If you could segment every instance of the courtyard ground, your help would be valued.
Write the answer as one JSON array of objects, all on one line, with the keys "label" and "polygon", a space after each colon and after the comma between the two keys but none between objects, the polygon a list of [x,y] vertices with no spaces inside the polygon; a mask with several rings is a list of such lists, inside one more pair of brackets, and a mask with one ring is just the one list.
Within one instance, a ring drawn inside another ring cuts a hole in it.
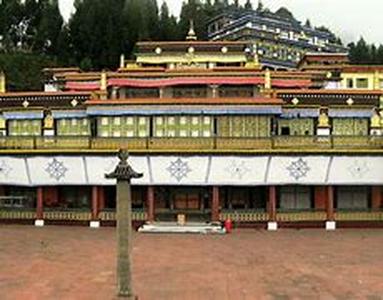
[{"label": "courtyard ground", "polygon": [[[155,235],[135,234],[133,251],[134,267],[134,286],[140,300],[145,299],[281,299],[363,299],[374,300],[383,299],[383,229],[347,229],[330,232],[316,229],[298,230],[287,229],[273,232],[249,230],[235,230],[232,234],[224,236],[202,235]],[[115,299],[115,228],[90,229],[85,227],[48,226],[43,228],[28,226],[0,225],[0,300],[15,299],[31,300],[56,299]]]}]

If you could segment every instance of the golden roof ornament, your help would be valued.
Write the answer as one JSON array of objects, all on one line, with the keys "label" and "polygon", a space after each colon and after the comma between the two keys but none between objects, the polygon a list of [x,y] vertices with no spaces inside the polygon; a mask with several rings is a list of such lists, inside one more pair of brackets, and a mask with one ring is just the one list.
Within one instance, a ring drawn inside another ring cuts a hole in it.
[{"label": "golden roof ornament", "polygon": [[0,130],[2,130],[6,129],[6,121],[3,115],[0,115]]},{"label": "golden roof ornament", "polygon": [[271,74],[269,69],[267,68],[265,72],[265,89],[267,90],[271,89],[272,85],[271,82]]},{"label": "golden roof ornament", "polygon": [[372,115],[370,120],[371,124],[371,127],[374,128],[380,128],[381,126],[381,118],[380,114],[376,111],[374,111],[373,115]]},{"label": "golden roof ornament", "polygon": [[197,39],[197,38],[194,28],[194,21],[192,20],[190,20],[190,26],[187,37],[186,38],[187,41],[196,41]]},{"label": "golden roof ornament", "polygon": [[44,129],[53,129],[54,125],[54,120],[52,115],[49,111],[49,114],[48,112],[44,119]]},{"label": "golden roof ornament", "polygon": [[328,116],[324,110],[323,109],[320,113],[320,114],[318,118],[318,127],[327,127],[331,126],[329,124],[329,118]]},{"label": "golden roof ornament", "polygon": [[0,93],[5,93],[6,91],[6,80],[5,73],[2,71],[0,71]]}]

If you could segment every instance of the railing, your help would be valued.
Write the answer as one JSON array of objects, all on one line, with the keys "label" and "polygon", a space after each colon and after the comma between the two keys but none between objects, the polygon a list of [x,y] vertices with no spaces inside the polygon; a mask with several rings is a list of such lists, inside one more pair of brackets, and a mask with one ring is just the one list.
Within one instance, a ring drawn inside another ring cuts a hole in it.
[{"label": "railing", "polygon": [[281,212],[277,212],[276,217],[276,221],[279,222],[295,222],[316,221],[326,221],[327,215],[325,211],[285,211]]},{"label": "railing", "polygon": [[335,220],[338,221],[383,221],[383,211],[337,211],[335,214]]},{"label": "railing", "polygon": [[91,212],[89,211],[44,211],[43,215],[43,219],[48,220],[57,220],[62,221],[60,220],[73,221],[90,221],[91,219]]},{"label": "railing", "polygon": [[0,219],[7,220],[32,220],[36,219],[36,211],[28,210],[16,210],[0,209]]},{"label": "railing", "polygon": [[272,150],[295,149],[310,149],[314,150],[331,149],[383,149],[383,136],[330,136],[326,137],[316,136],[275,136],[263,138],[209,137],[182,138],[176,137],[152,138],[154,137],[132,138],[104,138],[82,137],[0,137],[0,149],[28,149],[32,150],[55,149],[79,149],[112,150],[127,147],[132,150]]},{"label": "railing", "polygon": [[219,216],[220,221],[224,221],[225,220],[230,219],[235,222],[264,222],[268,221],[268,215],[265,211],[253,210],[228,210],[226,211],[222,211]]},{"label": "railing", "polygon": [[[116,212],[114,211],[101,211],[99,214],[99,219],[102,221],[116,221]],[[132,213],[132,220],[135,221],[144,221],[147,219],[147,215],[145,211],[143,210],[133,210]]]}]

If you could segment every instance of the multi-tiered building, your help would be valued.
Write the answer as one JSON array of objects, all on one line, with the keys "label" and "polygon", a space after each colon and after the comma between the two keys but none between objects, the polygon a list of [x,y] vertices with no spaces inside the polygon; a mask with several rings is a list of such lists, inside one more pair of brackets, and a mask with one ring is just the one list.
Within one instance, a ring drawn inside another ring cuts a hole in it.
[{"label": "multi-tiered building", "polygon": [[240,10],[227,12],[219,15],[211,19],[208,23],[208,36],[210,40],[215,41],[231,40],[234,41],[248,41],[249,47],[252,51],[256,51],[263,65],[275,69],[288,69],[295,68],[306,52],[348,53],[348,49],[342,45],[336,37],[331,33],[325,30],[319,30],[314,28],[309,24],[303,25],[291,16],[274,13],[267,9],[263,9],[261,6],[256,10]]},{"label": "multi-tiered building", "polygon": [[[0,79],[0,220],[31,222],[39,225],[55,222],[90,222],[94,226],[115,220],[115,182],[104,177],[116,166],[116,150],[126,147],[130,153],[130,161],[135,170],[144,173],[144,178],[134,181],[133,192],[134,221],[144,222],[175,220],[178,214],[186,215],[186,220],[220,221],[229,218],[239,224],[265,225],[270,229],[288,225],[318,225],[330,229],[349,224],[382,225],[383,148],[381,107],[383,103],[383,89],[377,83],[382,73],[378,66],[363,74],[350,65],[337,58],[330,69],[331,58],[309,59],[301,63],[302,69],[285,72],[261,70],[257,55],[251,54],[247,42],[198,42],[191,31],[186,42],[138,42],[136,60],[132,62],[121,58],[121,68],[113,72],[82,72],[77,69],[47,69],[46,92],[13,93],[5,91],[5,76]],[[365,84],[356,89],[364,77],[372,72],[375,85]],[[357,86],[348,84],[351,77]]]}]

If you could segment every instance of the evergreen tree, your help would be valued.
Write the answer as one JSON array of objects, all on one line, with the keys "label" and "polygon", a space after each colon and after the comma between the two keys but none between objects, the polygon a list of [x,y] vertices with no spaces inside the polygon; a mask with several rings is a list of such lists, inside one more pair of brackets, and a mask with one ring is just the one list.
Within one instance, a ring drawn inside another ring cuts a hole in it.
[{"label": "evergreen tree", "polygon": [[206,25],[208,18],[203,9],[203,6],[200,0],[188,0],[188,2],[183,2],[180,16],[180,20],[178,25],[180,29],[180,32],[184,39],[186,36],[190,27],[190,21],[194,21],[194,29],[198,38],[199,39],[203,40],[207,39],[207,32]]},{"label": "evergreen tree", "polygon": [[84,0],[75,2],[76,8],[76,12],[72,17],[69,24],[70,34],[75,55],[78,64],[85,59],[89,59],[93,68],[101,69],[104,68],[114,68],[118,66],[120,54],[125,52],[124,43],[123,18],[122,14],[123,10],[124,0]]},{"label": "evergreen tree", "polygon": [[175,17],[173,16],[169,16],[169,10],[166,2],[165,3],[165,0],[161,6],[159,20],[158,26],[159,30],[159,34],[158,38],[163,41],[176,40],[179,36],[179,34],[177,30],[177,21]]},{"label": "evergreen tree", "polygon": [[[264,6],[262,0],[259,0],[258,3],[257,9],[256,10],[257,12],[261,12],[264,11]],[[250,3],[250,5],[251,5],[250,1],[246,1]],[[252,9],[252,7],[249,8]],[[246,9],[246,4],[245,7]]]},{"label": "evergreen tree", "polygon": [[40,18],[37,23],[35,38],[34,36],[33,49],[37,52],[42,52],[51,55],[57,55],[59,50],[58,45],[59,39],[61,35],[61,31],[63,30],[63,19],[60,13],[59,7],[58,0],[48,0],[42,1],[40,0],[39,4],[40,6],[41,14]]},{"label": "evergreen tree", "polygon": [[[246,0],[246,2],[244,6],[245,9],[248,10],[252,10],[253,8],[250,0]],[[257,11],[260,12],[263,10],[263,5],[261,1],[260,0],[258,6]]]},{"label": "evergreen tree", "polygon": [[383,46],[382,44],[378,47],[377,52],[377,60],[378,64],[383,64]]}]

